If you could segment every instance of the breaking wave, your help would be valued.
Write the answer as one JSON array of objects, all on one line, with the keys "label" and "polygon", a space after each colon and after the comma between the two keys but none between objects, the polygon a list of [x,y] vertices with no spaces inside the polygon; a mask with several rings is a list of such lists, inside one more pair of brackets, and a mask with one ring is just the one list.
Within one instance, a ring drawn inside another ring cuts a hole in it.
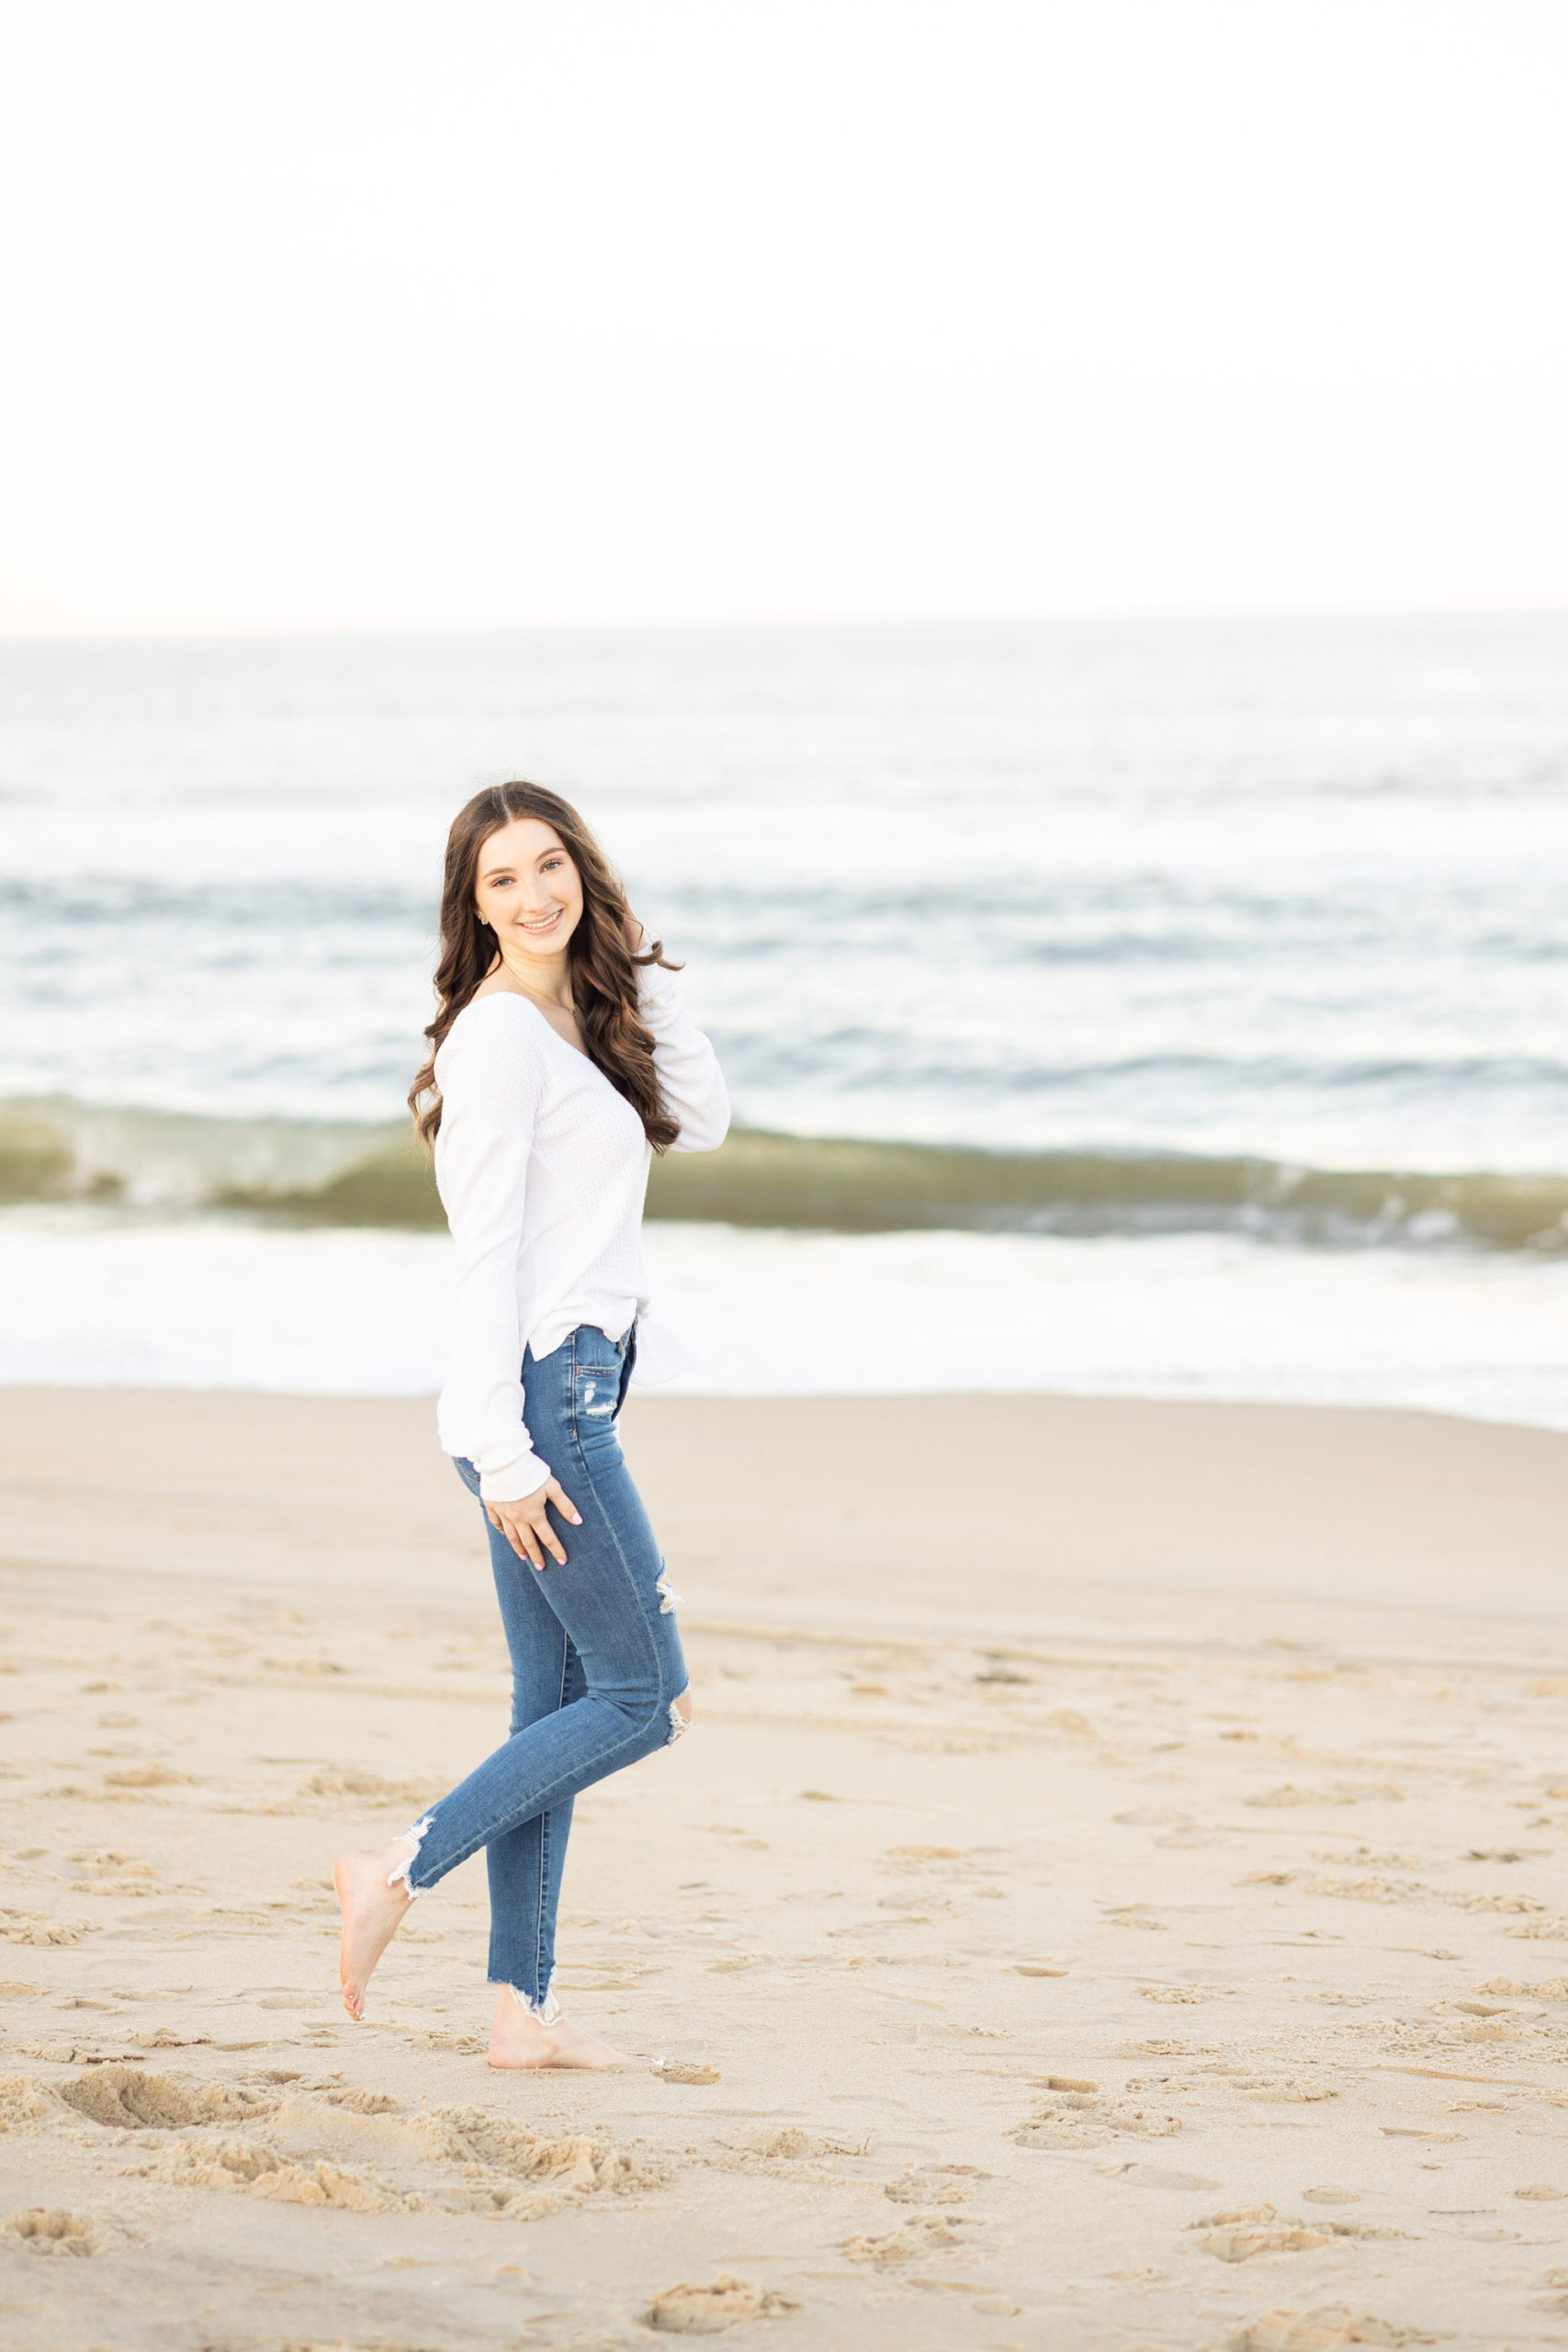
[{"label": "breaking wave", "polygon": [[[1260,1157],[1093,1149],[1006,1152],[925,1144],[807,1136],[739,1128],[716,1154],[674,1155],[654,1163],[648,1201],[649,1216],[752,1226],[862,1232],[938,1228],[1093,1235],[1224,1231],[1297,1246],[1455,1248],[1568,1253],[1568,1175],[1314,1169]],[[233,1118],[84,1103],[58,1096],[0,1102],[0,1203],[75,1203],[152,1212],[220,1212],[305,1226],[439,1228],[445,1222],[427,1162],[405,1124]]]}]

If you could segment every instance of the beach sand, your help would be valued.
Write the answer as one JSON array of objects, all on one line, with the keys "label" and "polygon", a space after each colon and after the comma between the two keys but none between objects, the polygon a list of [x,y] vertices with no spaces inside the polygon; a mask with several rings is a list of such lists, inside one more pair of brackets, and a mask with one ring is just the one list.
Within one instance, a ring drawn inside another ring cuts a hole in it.
[{"label": "beach sand", "polygon": [[482,1861],[422,1901],[379,1970],[362,2027],[339,2007],[330,1865],[343,1845],[390,1836],[502,1736],[507,1680],[477,1514],[436,1450],[429,1404],[147,1391],[0,1393],[6,1523],[0,1908],[0,2339],[18,2352],[630,2346],[679,2332],[808,2350],[1314,2352],[1335,2344],[1528,2346],[1568,2340],[1568,1437],[1410,1414],[1038,1397],[634,1401],[625,1434],[683,1600],[698,1717],[690,1737],[581,1799],[562,1911],[559,1986],[570,2014],[666,2061],[660,2075],[505,2077],[486,2070]]}]

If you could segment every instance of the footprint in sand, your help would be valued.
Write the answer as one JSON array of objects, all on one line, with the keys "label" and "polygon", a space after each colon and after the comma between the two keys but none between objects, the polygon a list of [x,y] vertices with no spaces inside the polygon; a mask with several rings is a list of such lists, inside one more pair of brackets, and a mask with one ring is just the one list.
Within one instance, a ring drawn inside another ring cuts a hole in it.
[{"label": "footprint in sand", "polygon": [[141,2068],[111,2064],[96,2066],[59,2087],[58,2096],[85,2119],[111,2129],[175,2131],[221,2122],[265,2111],[272,2103],[258,2094],[216,2083],[188,2087],[169,2077],[143,2072]]},{"label": "footprint in sand", "polygon": [[844,2242],[841,2250],[850,2261],[880,2268],[901,2267],[931,2253],[949,2250],[965,2244],[960,2233],[965,2223],[936,2215],[917,2215],[891,2233],[874,2236],[857,2234]]},{"label": "footprint in sand", "polygon": [[17,2054],[58,2065],[83,2064],[100,2065],[111,2060],[130,2055],[126,2050],[74,2039],[59,2039],[19,2042],[15,2046]]},{"label": "footprint in sand", "polygon": [[660,2080],[670,2083],[686,2085],[708,2085],[721,2080],[720,2070],[710,2065],[660,2059],[653,2062],[651,2070]]},{"label": "footprint in sand", "polygon": [[28,2252],[46,2256],[89,2256],[96,2250],[97,2233],[90,2219],[62,2209],[29,2208],[10,2214],[2,2225],[6,2233],[18,2238]]},{"label": "footprint in sand", "polygon": [[331,2089],[325,2094],[329,2103],[362,2114],[378,2115],[402,2111],[402,2103],[390,2094],[373,2092],[359,2086],[346,2086]]},{"label": "footprint in sand", "polygon": [[967,2201],[975,2193],[975,2183],[992,2177],[969,2165],[915,2166],[884,2186],[884,2195],[896,2203],[926,2207],[947,2207]]},{"label": "footprint in sand", "polygon": [[749,2153],[764,2158],[781,2160],[807,2160],[846,2151],[840,2143],[818,2141],[798,2127],[787,2127],[759,2135],[750,2145]]},{"label": "footprint in sand", "polygon": [[1094,2147],[1123,2135],[1142,2139],[1175,2136],[1183,2129],[1180,2119],[1173,2114],[1144,2109],[1131,2102],[1091,2091],[1060,2090],[1042,2103],[1028,2120],[1009,2134],[1021,2147],[1048,2150]]},{"label": "footprint in sand", "polygon": [[[582,2134],[547,2140],[482,2108],[424,2109],[410,2118],[394,2100],[349,2086],[328,2086],[329,2113],[306,2095],[291,2094],[267,2106],[265,2130],[254,2138],[175,2133],[139,2172],[175,2185],[294,2205],[361,2212],[433,2211],[532,2219],[561,2199],[600,2194],[627,2195],[663,2185],[664,2169],[642,2156]],[[408,2178],[410,2165],[421,2167],[417,2187]]]},{"label": "footprint in sand", "polygon": [[887,1849],[881,1858],[879,1867],[888,1871],[904,1872],[933,1871],[943,1876],[972,1871],[975,1866],[972,1859],[960,1849],[927,1844],[911,1844]]},{"label": "footprint in sand", "polygon": [[1341,2304],[1303,2312],[1274,2310],[1246,2324],[1230,2340],[1234,2352],[1334,2352],[1342,2346],[1396,2347],[1414,2343],[1429,2343],[1434,2339],[1417,2330],[1399,2327],[1368,2313],[1356,2313]]},{"label": "footprint in sand", "polygon": [[200,2148],[177,2141],[150,2168],[155,2177],[181,2187],[250,2193],[274,2202],[361,2212],[375,2212],[403,2208],[405,2198],[358,2172],[321,2160],[286,2164],[272,2151],[255,2143],[231,2140]]},{"label": "footprint in sand", "polygon": [[773,2317],[799,2307],[773,2290],[761,2290],[728,2274],[719,2274],[710,2286],[682,2282],[654,2297],[647,2315],[647,2324],[656,2331],[689,2335],[714,2335],[760,2317]]},{"label": "footprint in sand", "polygon": [[92,1849],[72,1853],[66,1858],[68,1868],[60,1874],[62,1878],[96,1894],[142,1897],[167,1891],[158,1886],[158,1871],[153,1864],[113,1849]]},{"label": "footprint in sand", "polygon": [[1189,2229],[1204,2233],[1199,2241],[1203,2251],[1228,2264],[1239,2263],[1261,2256],[1309,2250],[1333,2243],[1334,2231],[1314,2229],[1308,2225],[1280,2222],[1271,2204],[1213,2212],[1186,2225]]},{"label": "footprint in sand", "polygon": [[0,2132],[40,2124],[58,2110],[58,2101],[52,2093],[26,2075],[15,2074],[0,2077]]},{"label": "footprint in sand", "polygon": [[0,1913],[0,1939],[37,1948],[74,1945],[92,1930],[87,1925],[49,1922],[35,1915],[8,1911]]}]

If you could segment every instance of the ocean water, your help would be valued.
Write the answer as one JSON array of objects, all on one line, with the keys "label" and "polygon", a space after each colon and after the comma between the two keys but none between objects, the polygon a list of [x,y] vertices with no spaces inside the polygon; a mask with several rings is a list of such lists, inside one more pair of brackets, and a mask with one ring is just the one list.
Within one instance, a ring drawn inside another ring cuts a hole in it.
[{"label": "ocean water", "polygon": [[525,774],[575,797],[599,830],[722,1056],[744,1130],[724,1155],[659,1169],[649,1235],[663,1309],[698,1341],[708,1388],[1042,1386],[1416,1401],[1568,1424],[1568,1374],[1556,1358],[1568,1240],[1568,619],[1549,617],[659,632],[410,640],[0,648],[0,1259],[7,1268],[0,1378],[211,1380],[308,1387],[422,1387],[439,1376],[446,1242],[398,1121],[425,1019],[441,842],[453,809],[479,783]]}]

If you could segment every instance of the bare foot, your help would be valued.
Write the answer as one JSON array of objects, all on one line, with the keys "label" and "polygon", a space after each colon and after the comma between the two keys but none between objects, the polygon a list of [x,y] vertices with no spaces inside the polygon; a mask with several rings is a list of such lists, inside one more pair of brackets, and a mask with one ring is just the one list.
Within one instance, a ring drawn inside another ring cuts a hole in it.
[{"label": "bare foot", "polygon": [[513,2070],[647,2068],[648,2060],[626,2055],[592,2034],[558,2017],[552,2025],[546,2027],[503,1986],[499,1987],[490,2036],[489,2063],[492,2068]]},{"label": "bare foot", "polygon": [[403,1883],[388,1884],[389,1875],[408,1860],[408,1840],[401,1839],[381,1849],[362,1849],[341,1856],[334,1867],[334,1883],[344,1916],[340,1949],[340,1975],[345,2009],[356,2020],[363,2018],[366,1990],[378,1962],[413,1900]]}]

